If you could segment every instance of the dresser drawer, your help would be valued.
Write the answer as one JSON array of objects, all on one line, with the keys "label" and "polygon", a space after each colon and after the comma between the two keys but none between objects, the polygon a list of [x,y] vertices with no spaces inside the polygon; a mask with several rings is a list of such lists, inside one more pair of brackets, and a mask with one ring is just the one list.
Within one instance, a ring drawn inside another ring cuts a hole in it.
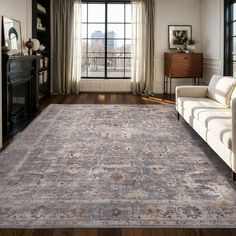
[{"label": "dresser drawer", "polygon": [[171,77],[181,78],[187,77],[185,78],[192,77],[202,77],[203,65],[203,55],[200,53],[191,53],[187,54],[183,53],[168,53],[170,54],[165,54],[165,75]]}]

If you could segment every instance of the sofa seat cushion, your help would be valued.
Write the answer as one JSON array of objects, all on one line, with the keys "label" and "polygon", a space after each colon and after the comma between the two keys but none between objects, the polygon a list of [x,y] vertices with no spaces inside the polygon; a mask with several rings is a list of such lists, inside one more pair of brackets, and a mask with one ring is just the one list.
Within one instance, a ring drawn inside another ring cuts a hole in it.
[{"label": "sofa seat cushion", "polygon": [[219,103],[218,103],[213,100],[205,98],[194,98],[180,97],[178,99],[178,103],[184,110],[186,112],[201,123],[205,127],[215,136],[231,150],[232,150],[232,113],[231,109],[225,107]]},{"label": "sofa seat cushion", "polygon": [[228,149],[232,150],[232,118],[230,117],[231,118],[216,116],[217,117],[211,116],[213,117],[210,117],[205,120],[205,123],[207,123],[207,126],[206,126],[211,133],[215,136],[223,143],[226,145],[227,145]]},{"label": "sofa seat cushion", "polygon": [[223,105],[211,99],[207,98],[201,98],[183,97],[179,97],[177,102],[179,103],[177,104],[186,110],[191,111],[191,114],[194,118],[199,111],[208,109],[213,110],[217,108],[222,109],[227,109]]}]

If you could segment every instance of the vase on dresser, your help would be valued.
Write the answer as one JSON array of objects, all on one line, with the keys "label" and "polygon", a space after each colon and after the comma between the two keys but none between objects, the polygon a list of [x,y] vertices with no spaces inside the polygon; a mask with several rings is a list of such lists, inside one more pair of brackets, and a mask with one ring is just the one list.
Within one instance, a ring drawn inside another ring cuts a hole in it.
[{"label": "vase on dresser", "polygon": [[187,50],[191,52],[195,52],[197,48],[197,46],[195,45],[187,45]]}]

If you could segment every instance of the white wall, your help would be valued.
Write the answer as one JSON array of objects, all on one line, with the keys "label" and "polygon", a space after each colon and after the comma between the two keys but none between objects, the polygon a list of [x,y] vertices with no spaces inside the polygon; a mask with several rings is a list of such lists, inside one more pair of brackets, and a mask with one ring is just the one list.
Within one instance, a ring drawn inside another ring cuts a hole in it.
[{"label": "white wall", "polygon": [[207,83],[209,80],[213,74],[223,74],[224,48],[224,0],[202,0],[202,20],[203,43],[204,61],[204,78]]},{"label": "white wall", "polygon": [[[202,51],[202,15],[202,7],[201,0],[157,0],[156,8],[157,6],[156,13],[156,21],[155,44],[156,42],[155,51],[155,80],[154,93],[163,93],[164,67],[164,52],[169,52],[168,43],[168,25],[192,25],[193,33],[193,38],[199,41],[198,51]],[[173,86],[172,90],[174,93],[175,86],[179,83],[183,84],[193,83],[185,79],[180,81],[179,79],[177,80],[173,80]]]},{"label": "white wall", "polygon": [[[0,25],[0,31],[1,32],[2,32],[1,25],[2,27],[2,16],[6,16],[20,21],[21,22],[22,32],[22,38],[24,42],[28,40],[28,38],[30,38],[32,34],[32,1],[30,0],[0,0],[0,18],[1,16]],[[1,65],[2,65],[1,52],[0,55],[0,124],[2,124],[2,87],[1,89],[2,81],[2,77],[1,79],[2,74],[2,70]],[[0,125],[0,148],[2,145],[2,125]],[[2,43],[1,34],[2,33],[0,33],[0,42],[2,46]]]}]

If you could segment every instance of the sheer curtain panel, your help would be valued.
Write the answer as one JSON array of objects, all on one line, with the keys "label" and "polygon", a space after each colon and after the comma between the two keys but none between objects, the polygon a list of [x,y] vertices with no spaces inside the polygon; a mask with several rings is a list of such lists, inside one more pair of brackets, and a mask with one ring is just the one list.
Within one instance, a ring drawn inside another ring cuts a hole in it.
[{"label": "sheer curtain panel", "polygon": [[55,94],[79,94],[79,85],[81,77],[81,0],[53,0],[53,63],[53,89]]},{"label": "sheer curtain panel", "polygon": [[132,0],[132,62],[132,89],[133,93],[137,94],[146,95],[150,95],[153,93],[154,77],[154,36],[155,14],[155,0]]}]

